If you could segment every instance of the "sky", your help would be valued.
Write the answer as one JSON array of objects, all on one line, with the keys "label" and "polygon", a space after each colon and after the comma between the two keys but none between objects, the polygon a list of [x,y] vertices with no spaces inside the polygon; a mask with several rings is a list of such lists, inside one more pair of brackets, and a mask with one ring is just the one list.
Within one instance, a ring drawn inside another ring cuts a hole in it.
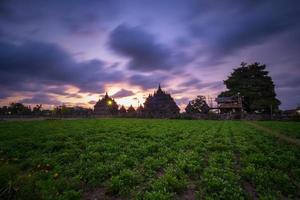
[{"label": "sky", "polygon": [[162,0],[53,0],[49,1],[31,0],[0,0],[0,106],[12,102],[20,102],[33,105],[41,102],[46,107],[52,107],[63,104],[75,106],[93,107],[96,101],[107,92],[120,104],[126,106],[142,104],[147,96],[155,90],[160,82],[165,91],[169,92],[181,108],[198,95],[202,95],[213,98],[226,89],[223,82],[235,68],[239,67],[242,62],[250,63],[257,62],[265,64],[275,84],[275,90],[281,103],[280,109],[293,109],[300,103],[300,0],[292,0]]}]

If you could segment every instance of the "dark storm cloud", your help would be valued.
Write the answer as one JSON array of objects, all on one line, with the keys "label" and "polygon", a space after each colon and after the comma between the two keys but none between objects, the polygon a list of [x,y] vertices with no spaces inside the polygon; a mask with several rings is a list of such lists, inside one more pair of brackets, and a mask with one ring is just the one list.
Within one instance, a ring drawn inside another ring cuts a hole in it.
[{"label": "dark storm cloud", "polygon": [[[209,1],[203,0],[194,2],[191,7],[191,13],[186,20],[189,32],[198,42],[201,47],[197,50],[199,54],[204,59],[199,62],[200,66],[205,65],[209,67],[214,66],[225,69],[226,63],[230,63],[233,61],[240,62],[244,60],[248,60],[262,62],[266,63],[271,74],[280,74],[282,77],[272,77],[276,86],[276,91],[282,103],[281,108],[286,109],[296,105],[300,100],[299,95],[294,91],[299,89],[299,45],[295,45],[300,39],[300,1],[294,0],[286,1],[282,0],[266,1],[268,0],[256,1],[235,1],[231,0],[219,1]],[[222,86],[216,84],[215,88],[222,90]]]},{"label": "dark storm cloud", "polygon": [[224,88],[224,86],[223,81],[215,81],[211,82],[201,82],[196,85],[196,88],[199,89],[208,89],[217,90],[217,89],[219,90]]},{"label": "dark storm cloud", "polygon": [[297,72],[298,69],[298,72],[298,73],[286,73],[282,73],[276,76],[274,76],[274,81],[276,81],[278,89],[279,88],[300,88],[300,77],[299,79],[300,68],[299,69],[296,68],[294,72]]},{"label": "dark storm cloud", "polygon": [[54,97],[50,95],[46,94],[44,94],[38,93],[34,95],[30,98],[25,98],[19,101],[22,103],[35,104],[41,104],[39,103],[50,105],[59,105],[63,103],[59,101]]},{"label": "dark storm cloud", "polygon": [[295,69],[294,73],[282,73],[276,76],[274,76],[274,81],[277,87],[276,86],[276,91],[277,95],[281,102],[285,102],[284,103],[285,108],[289,108],[289,109],[297,107],[295,106],[300,106],[300,86],[299,71],[300,69]]},{"label": "dark storm cloud", "polygon": [[57,87],[71,85],[78,87],[81,92],[103,92],[103,84],[106,82],[113,82],[121,79],[123,74],[114,70],[109,72],[105,67],[105,62],[98,60],[90,60],[83,62],[77,62],[64,50],[58,46],[50,43],[36,42],[31,42],[33,41],[18,45],[7,43],[0,43],[0,87],[17,91],[37,91],[45,88],[45,85],[56,87],[46,89],[46,91],[58,94],[64,94],[64,92]]},{"label": "dark storm cloud", "polygon": [[176,94],[181,94],[186,93],[188,88],[173,89],[171,88],[166,91],[173,95]]},{"label": "dark storm cloud", "polygon": [[[216,1],[212,0],[132,0],[128,1],[118,0],[53,0],[50,1],[30,0],[1,0],[0,6],[0,89],[2,98],[7,97],[11,94],[18,95],[20,91],[24,93],[33,93],[37,91],[42,91],[49,94],[68,96],[67,87],[71,85],[80,88],[81,92],[99,93],[103,92],[103,83],[112,82],[126,81],[130,84],[140,86],[144,89],[157,87],[158,83],[175,79],[181,82],[185,79],[185,83],[179,88],[173,88],[177,92],[183,94],[190,88],[194,89],[223,90],[222,80],[215,80],[214,75],[207,77],[207,82],[197,80],[202,79],[201,74],[211,74],[215,71],[217,78],[224,73],[224,80],[234,65],[243,61],[266,63],[272,75],[288,73],[281,77],[273,77],[279,96],[284,97],[283,106],[291,103],[295,98],[286,99],[286,96],[295,96],[294,88],[299,88],[298,78],[299,70],[300,10],[300,0],[245,0],[241,1],[231,0]],[[78,58],[109,58],[106,63],[100,60],[77,61]],[[197,79],[193,79],[185,74],[191,74]],[[28,40],[37,40],[42,42],[33,42]],[[75,55],[74,51],[82,53]],[[70,53],[61,48],[65,47]]]},{"label": "dark storm cloud", "polygon": [[298,27],[299,29],[300,6],[300,2],[296,0],[284,1],[285,0],[263,1],[234,1],[230,0],[220,1],[197,1],[197,3],[193,4],[194,14],[188,19],[192,22],[190,28],[191,33],[196,37],[203,40],[203,42],[207,44],[209,53],[214,56],[225,56],[234,53],[243,48],[264,43],[273,36]]},{"label": "dark storm cloud", "polygon": [[189,87],[194,86],[202,82],[201,81],[201,80],[194,78],[190,78],[190,80],[188,80],[180,84],[181,87]]},{"label": "dark storm cloud", "polygon": [[0,3],[0,21],[12,24],[21,24],[23,25],[36,23],[38,25],[40,21],[49,24],[59,24],[61,29],[66,29],[75,34],[87,35],[99,30],[103,24],[115,18],[118,14],[120,2],[119,0],[89,0],[87,4],[85,0],[53,0],[49,1],[29,0],[24,1],[20,0],[2,0]]},{"label": "dark storm cloud", "polygon": [[8,91],[2,90],[0,93],[0,99],[4,99],[10,96],[12,94]]},{"label": "dark storm cloud", "polygon": [[141,86],[144,89],[148,89],[155,88],[159,85],[158,84],[163,82],[170,79],[171,78],[167,75],[162,74],[158,74],[152,73],[154,74],[148,75],[136,74],[129,77],[129,79],[128,79],[130,84],[135,85]]},{"label": "dark storm cloud", "polygon": [[130,90],[122,89],[120,90],[111,96],[114,98],[121,98],[131,96],[135,94]]},{"label": "dark storm cloud", "polygon": [[68,93],[66,92],[67,88],[66,86],[61,86],[59,87],[55,87],[45,88],[44,90],[45,92],[59,95],[67,95]]},{"label": "dark storm cloud", "polygon": [[296,88],[291,87],[289,88],[278,88],[277,91],[277,95],[279,98],[281,102],[285,102],[285,108],[292,109],[297,108],[295,107],[300,106],[300,87],[294,87]]},{"label": "dark storm cloud", "polygon": [[131,27],[123,24],[117,27],[112,31],[110,35],[109,44],[112,49],[119,54],[124,56],[130,58],[130,62],[128,64],[128,68],[141,71],[166,70],[171,68],[175,66],[174,60],[171,50],[166,46],[157,42],[155,36],[145,31],[140,27]]},{"label": "dark storm cloud", "polygon": [[180,84],[179,86],[182,87],[188,88],[193,87],[197,89],[221,89],[225,86],[224,85],[222,81],[205,82],[204,82],[200,80],[195,78],[191,78],[191,79],[187,81]]}]

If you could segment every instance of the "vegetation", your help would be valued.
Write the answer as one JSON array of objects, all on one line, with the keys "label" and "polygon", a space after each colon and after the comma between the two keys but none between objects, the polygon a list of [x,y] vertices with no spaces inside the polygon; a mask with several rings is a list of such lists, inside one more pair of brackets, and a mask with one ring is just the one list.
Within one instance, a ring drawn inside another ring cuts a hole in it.
[{"label": "vegetation", "polygon": [[239,93],[243,98],[243,106],[244,110],[250,113],[256,112],[263,113],[270,113],[270,110],[277,111],[280,104],[280,100],[276,99],[276,94],[274,88],[275,87],[271,77],[270,77],[265,69],[267,65],[260,65],[259,63],[255,63],[247,65],[247,63],[242,63],[240,67],[235,69],[224,83],[228,90],[221,93],[219,97],[235,96]]},{"label": "vegetation", "polygon": [[[9,115],[7,114],[16,115],[27,115],[32,113],[31,107],[29,106],[25,106],[24,104],[20,103],[12,103],[8,106],[6,106],[0,107],[0,115]],[[35,114],[38,110],[40,110],[39,105],[37,105],[33,110]]]},{"label": "vegetation", "polygon": [[266,127],[279,132],[279,133],[284,134],[288,136],[293,138],[297,138],[300,139],[300,121],[299,123],[287,122],[275,121],[277,122],[265,121],[261,121],[256,123]]},{"label": "vegetation", "polygon": [[210,108],[209,107],[206,102],[206,100],[205,96],[197,96],[197,98],[189,102],[185,109],[186,113],[191,114],[197,114],[202,113],[206,114],[208,113]]},{"label": "vegetation", "polygon": [[[294,199],[299,198],[300,170],[300,147],[280,141],[267,133],[257,129],[246,122],[240,121],[151,120],[135,119],[111,119],[91,120],[57,120],[14,122],[0,122],[0,189],[1,199],[73,199],[88,198],[97,193],[99,199],[110,199],[118,197],[124,199],[182,199],[188,195],[200,199],[280,199],[287,198]],[[299,127],[299,122],[289,123],[289,126]],[[287,131],[283,125],[282,132]]]},{"label": "vegetation", "polygon": [[68,107],[64,105],[61,106],[59,106],[55,107],[53,111],[52,110],[52,114],[60,116],[76,115],[77,116],[86,116],[91,114],[93,110],[77,106],[75,107]]},{"label": "vegetation", "polygon": [[73,107],[69,107],[64,105],[56,107],[52,110],[43,109],[43,108],[42,104],[38,104],[32,108],[21,103],[12,103],[8,106],[6,106],[0,107],[0,115],[7,115],[18,116],[16,115],[25,116],[29,116],[27,115],[36,116],[47,116],[51,115],[60,116],[84,116],[91,115],[93,111],[90,109],[77,106]]}]

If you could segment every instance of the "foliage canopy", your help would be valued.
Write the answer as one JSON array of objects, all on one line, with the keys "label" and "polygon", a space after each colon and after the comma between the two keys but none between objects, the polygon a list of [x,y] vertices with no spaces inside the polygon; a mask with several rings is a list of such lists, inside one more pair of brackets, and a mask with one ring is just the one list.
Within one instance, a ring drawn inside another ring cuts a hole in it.
[{"label": "foliage canopy", "polygon": [[194,114],[201,113],[205,114],[209,112],[209,107],[206,102],[205,100],[205,96],[197,96],[197,98],[189,102],[185,109],[186,113],[190,114]]},{"label": "foliage canopy", "polygon": [[269,113],[271,108],[275,111],[278,110],[278,106],[280,105],[280,101],[276,98],[275,87],[271,77],[267,74],[270,74],[266,70],[266,65],[258,63],[249,64],[245,63],[241,63],[241,67],[235,69],[230,75],[227,80],[224,80],[224,84],[225,84],[228,90],[221,93],[219,97],[233,96],[240,93],[243,98],[243,106],[244,110],[250,113],[256,112],[263,113]]}]

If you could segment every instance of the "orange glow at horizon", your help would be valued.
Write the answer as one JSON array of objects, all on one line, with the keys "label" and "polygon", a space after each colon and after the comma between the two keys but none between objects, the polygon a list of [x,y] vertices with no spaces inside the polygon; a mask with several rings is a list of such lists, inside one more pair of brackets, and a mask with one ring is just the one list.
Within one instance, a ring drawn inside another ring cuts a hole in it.
[{"label": "orange glow at horizon", "polygon": [[[136,108],[144,103],[145,99],[144,97],[148,96],[151,90],[143,90],[141,87],[137,86],[133,86],[126,83],[117,83],[115,84],[109,84],[105,85],[105,91],[107,91],[109,96],[113,97],[115,101],[116,101],[118,105],[122,106],[122,105],[126,107],[127,108],[131,106],[131,105]],[[126,89],[125,88],[133,92],[134,93],[132,96],[120,97],[121,98],[115,97],[115,98],[112,96],[122,89]]]}]

